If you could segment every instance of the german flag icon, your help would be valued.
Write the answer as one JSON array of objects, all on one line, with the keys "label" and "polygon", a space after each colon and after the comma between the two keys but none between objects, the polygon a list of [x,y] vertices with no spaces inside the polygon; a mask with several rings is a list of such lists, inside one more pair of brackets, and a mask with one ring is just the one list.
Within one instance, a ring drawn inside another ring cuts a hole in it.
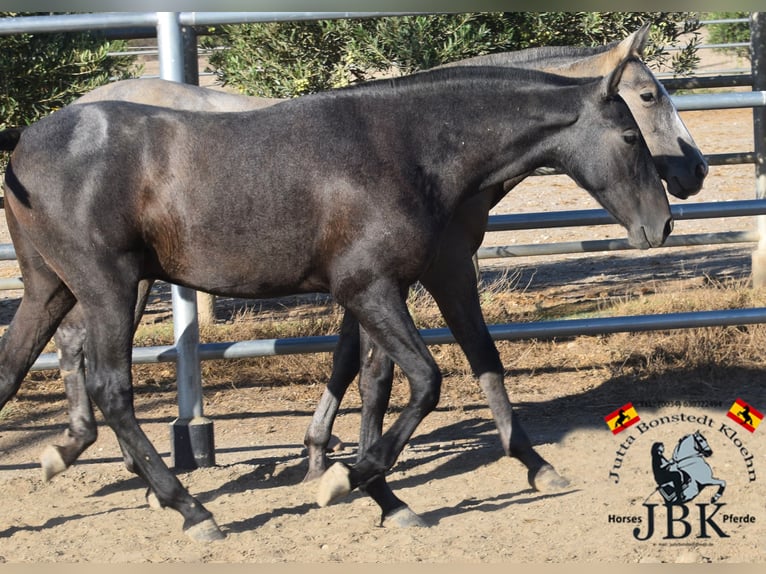
[{"label": "german flag icon", "polygon": [[754,432],[764,418],[763,414],[752,406],[741,399],[737,398],[732,406],[727,413],[728,417],[736,422],[750,432]]},{"label": "german flag icon", "polygon": [[632,404],[630,402],[604,417],[606,423],[609,428],[615,435],[641,420]]}]

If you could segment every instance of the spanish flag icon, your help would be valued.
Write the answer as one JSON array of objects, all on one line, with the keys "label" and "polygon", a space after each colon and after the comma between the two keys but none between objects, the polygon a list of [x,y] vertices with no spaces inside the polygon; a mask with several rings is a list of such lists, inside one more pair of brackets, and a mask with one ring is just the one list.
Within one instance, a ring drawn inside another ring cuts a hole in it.
[{"label": "spanish flag icon", "polygon": [[763,414],[752,406],[741,399],[737,398],[732,406],[727,413],[728,417],[736,422],[750,432],[754,432],[764,418]]},{"label": "spanish flag icon", "polygon": [[615,435],[641,420],[637,413],[631,402],[630,402],[604,417],[607,425],[612,432]]}]

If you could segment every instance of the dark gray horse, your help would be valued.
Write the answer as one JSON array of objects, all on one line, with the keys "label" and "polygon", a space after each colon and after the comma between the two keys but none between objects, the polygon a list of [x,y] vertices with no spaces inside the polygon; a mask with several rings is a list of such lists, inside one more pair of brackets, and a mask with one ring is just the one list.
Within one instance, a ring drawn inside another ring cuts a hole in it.
[{"label": "dark gray horse", "polygon": [[[670,192],[683,198],[699,190],[707,170],[705,161],[679,117],[668,95],[640,58],[647,39],[647,25],[621,42],[598,48],[543,48],[500,54],[463,61],[470,64],[515,65],[551,70],[563,75],[589,77],[607,74],[619,59],[629,57],[619,84],[620,95],[626,101],[643,132],[661,177],[667,181]],[[465,253],[474,251],[481,242],[489,209],[516,183],[509,181],[504,185],[488,189],[465,203],[451,223],[439,251],[422,279],[427,287],[435,293],[442,306],[450,308],[459,317],[466,301],[479,303],[473,283],[463,284],[461,275],[454,276],[453,270],[464,268]],[[96,425],[85,390],[82,348],[85,336],[77,306],[61,325],[55,337],[70,406],[70,425],[64,436],[43,451],[41,462],[46,480],[67,468],[96,438]],[[109,100],[131,101],[176,108],[215,111],[234,111],[264,107],[277,101],[228,94],[160,80],[128,80],[98,88],[75,103]],[[359,369],[359,344],[355,319],[348,314],[341,334],[334,374],[306,436],[309,458],[308,479],[319,477],[326,467],[325,448],[341,397]],[[510,404],[504,391],[501,366],[482,359],[472,347],[466,353],[482,379],[479,360],[494,370],[482,378],[508,454],[531,449],[522,431],[511,432]],[[368,444],[379,428],[390,381],[370,381],[362,368],[363,394],[376,397],[365,402],[364,426],[362,444]],[[530,483],[542,489],[564,483],[554,472],[530,472]],[[487,341],[486,327],[468,322],[466,340]],[[150,282],[141,284],[136,320],[140,317]],[[388,509],[404,504],[389,496]],[[540,458],[535,465],[547,469]],[[383,392],[371,395],[366,389]],[[405,514],[396,513],[400,522]],[[129,469],[133,463],[126,457]],[[369,360],[377,356],[366,354]]]},{"label": "dark gray horse", "polygon": [[[186,112],[120,102],[69,106],[25,130],[6,170],[6,215],[25,284],[23,301],[0,344],[0,406],[14,394],[32,363],[76,301],[81,305],[87,334],[88,392],[162,505],[174,508],[184,516],[184,530],[194,538],[209,539],[223,536],[211,515],[173,476],[138,426],[132,406],[131,349],[138,283],[143,279],[159,279],[216,294],[241,297],[273,297],[291,293],[326,291],[352,313],[379,348],[399,365],[410,381],[411,400],[394,424],[352,467],[334,465],[321,481],[319,503],[326,504],[354,488],[371,484],[391,467],[418,424],[437,404],[441,377],[405,306],[407,287],[423,275],[456,209],[479,190],[547,166],[562,170],[590,192],[627,229],[629,241],[639,249],[662,245],[673,225],[663,187],[637,125],[617,91],[623,64],[605,79],[569,80],[544,74],[499,67],[458,67],[296,99],[251,112],[217,114]],[[212,205],[208,198],[219,195],[227,200]]]}]

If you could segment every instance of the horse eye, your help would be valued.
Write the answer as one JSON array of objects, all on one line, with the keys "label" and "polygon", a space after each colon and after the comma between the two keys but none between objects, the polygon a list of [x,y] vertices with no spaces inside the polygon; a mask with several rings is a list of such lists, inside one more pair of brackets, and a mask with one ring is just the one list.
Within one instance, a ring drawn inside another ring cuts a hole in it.
[{"label": "horse eye", "polygon": [[645,92],[640,94],[640,97],[642,101],[649,103],[649,102],[653,102],[655,99],[654,93],[650,92]]},{"label": "horse eye", "polygon": [[632,145],[636,143],[639,139],[639,135],[636,131],[628,130],[623,133],[623,139],[627,144]]}]

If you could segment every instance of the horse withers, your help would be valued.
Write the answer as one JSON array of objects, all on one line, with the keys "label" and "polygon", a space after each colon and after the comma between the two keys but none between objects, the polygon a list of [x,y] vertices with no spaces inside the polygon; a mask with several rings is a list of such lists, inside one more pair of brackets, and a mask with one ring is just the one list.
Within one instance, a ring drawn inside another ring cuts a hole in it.
[{"label": "horse withers", "polygon": [[[66,107],[24,131],[5,174],[6,214],[25,284],[24,298],[0,344],[0,405],[5,404],[75,301],[81,305],[87,333],[88,392],[162,504],[184,515],[184,530],[194,538],[209,539],[223,536],[210,513],[174,478],[137,424],[131,399],[131,349],[137,286],[142,279],[158,279],[221,295],[244,297],[271,297],[300,292],[327,291],[354,316],[376,344],[402,368],[410,383],[412,399],[389,430],[369,448],[359,463],[323,475],[319,498],[323,504],[386,473],[418,425],[438,402],[441,374],[406,310],[405,291],[426,269],[443,232],[459,205],[480,189],[525,174],[541,166],[554,166],[580,182],[627,229],[629,241],[639,249],[660,246],[673,226],[665,192],[638,127],[617,91],[622,65],[605,79],[572,80],[508,68],[470,67],[443,70],[290,100],[261,110],[238,113],[194,113],[120,102],[106,102]],[[210,196],[227,199],[212,204]]]}]

